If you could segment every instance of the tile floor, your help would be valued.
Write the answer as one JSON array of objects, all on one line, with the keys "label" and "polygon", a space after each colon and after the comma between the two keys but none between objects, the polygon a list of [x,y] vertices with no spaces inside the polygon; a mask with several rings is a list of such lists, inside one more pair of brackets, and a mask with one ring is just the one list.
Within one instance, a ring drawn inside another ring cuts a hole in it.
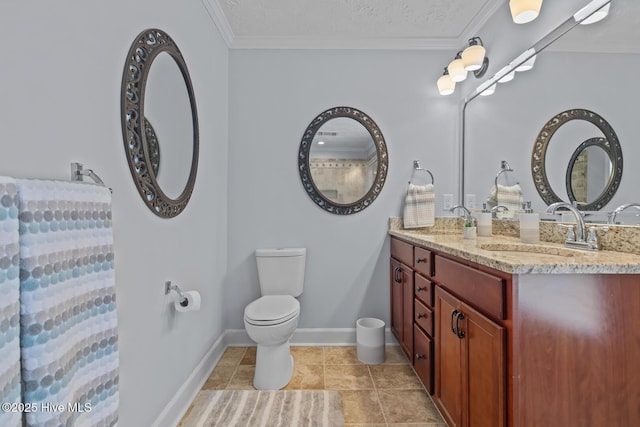
[{"label": "tile floor", "polygon": [[[386,363],[379,365],[366,365],[357,360],[356,347],[323,347],[291,346],[291,351],[295,362],[294,375],[284,390],[339,390],[342,394],[345,423],[347,427],[447,427],[445,423],[402,352],[399,346],[386,346]],[[254,389],[252,383],[255,366],[255,347],[228,347],[202,389]]]}]

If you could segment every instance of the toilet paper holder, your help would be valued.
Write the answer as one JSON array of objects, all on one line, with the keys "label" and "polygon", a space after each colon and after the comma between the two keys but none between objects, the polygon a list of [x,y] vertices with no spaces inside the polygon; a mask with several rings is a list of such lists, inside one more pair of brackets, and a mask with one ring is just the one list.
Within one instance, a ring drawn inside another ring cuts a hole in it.
[{"label": "toilet paper holder", "polygon": [[168,295],[172,290],[178,293],[178,294],[180,298],[180,302],[179,302],[181,306],[185,307],[188,305],[188,301],[180,287],[178,285],[174,284],[173,285],[171,281],[166,281],[165,284],[165,295]]}]

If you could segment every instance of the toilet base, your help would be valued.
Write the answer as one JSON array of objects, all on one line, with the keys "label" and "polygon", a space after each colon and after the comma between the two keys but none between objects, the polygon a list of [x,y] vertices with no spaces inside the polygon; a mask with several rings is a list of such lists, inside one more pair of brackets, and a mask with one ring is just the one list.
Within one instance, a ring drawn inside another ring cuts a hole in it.
[{"label": "toilet base", "polygon": [[256,363],[253,385],[257,390],[278,390],[286,386],[291,380],[293,373],[294,362],[290,350],[289,340],[287,342],[273,346],[268,346],[257,344]]}]

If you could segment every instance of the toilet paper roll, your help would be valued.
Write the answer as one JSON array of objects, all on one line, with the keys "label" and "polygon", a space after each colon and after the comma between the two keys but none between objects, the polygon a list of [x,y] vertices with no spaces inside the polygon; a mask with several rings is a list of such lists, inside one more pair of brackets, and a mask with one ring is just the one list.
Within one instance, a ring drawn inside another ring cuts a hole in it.
[{"label": "toilet paper roll", "polygon": [[181,312],[199,311],[201,303],[201,297],[199,291],[187,291],[183,293],[185,298],[183,300],[179,297],[175,300],[174,304],[176,311]]}]

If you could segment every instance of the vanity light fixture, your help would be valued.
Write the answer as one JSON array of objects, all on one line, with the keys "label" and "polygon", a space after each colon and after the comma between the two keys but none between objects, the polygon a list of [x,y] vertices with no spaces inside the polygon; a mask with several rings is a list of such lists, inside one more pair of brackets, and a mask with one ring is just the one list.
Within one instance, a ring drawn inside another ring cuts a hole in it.
[{"label": "vanity light fixture", "polygon": [[594,0],[574,14],[574,20],[578,22],[582,25],[587,25],[592,24],[598,22],[608,16],[609,11],[610,7],[610,0]]},{"label": "vanity light fixture", "polygon": [[494,83],[494,84],[490,86],[486,89],[479,93],[481,94],[478,95],[483,96],[489,96],[494,94],[496,89],[497,84]]},{"label": "vanity light fixture", "polygon": [[526,61],[519,66],[515,68],[515,71],[519,72],[531,70],[533,68],[537,56],[533,55]]},{"label": "vanity light fixture", "polygon": [[[515,70],[512,70],[499,79],[498,80],[499,83],[505,83],[510,81],[514,79],[515,75]],[[505,71],[506,68],[507,70],[507,67],[505,67],[505,69],[501,70],[501,73]]]},{"label": "vanity light fixture", "polygon": [[461,57],[466,71],[473,71],[475,77],[480,78],[484,75],[488,67],[489,61],[486,55],[486,50],[483,45],[480,37],[474,37],[469,40],[469,46],[462,51]]},{"label": "vanity light fixture", "polygon": [[543,0],[510,0],[509,5],[512,17],[514,23],[519,24],[524,24],[530,22],[534,20],[538,17],[541,7]]},{"label": "vanity light fixture", "polygon": [[438,79],[437,84],[438,90],[440,95],[444,96],[452,94],[455,90],[455,82],[451,79],[447,66],[444,69],[443,75]]},{"label": "vanity light fixture", "polygon": [[467,77],[468,72],[465,68],[464,63],[461,56],[462,52],[461,50],[449,65],[448,70],[451,80],[455,82],[459,82],[464,81]]}]

